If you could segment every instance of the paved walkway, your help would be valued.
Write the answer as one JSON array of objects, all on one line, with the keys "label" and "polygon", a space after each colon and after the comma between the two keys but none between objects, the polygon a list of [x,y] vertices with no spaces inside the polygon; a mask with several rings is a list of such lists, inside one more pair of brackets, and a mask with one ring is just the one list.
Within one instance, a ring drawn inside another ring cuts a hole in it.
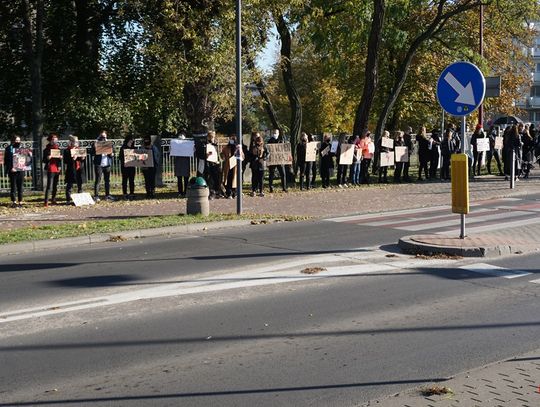
[{"label": "paved walkway", "polygon": [[[288,215],[318,217],[326,217],[425,207],[437,205],[449,205],[451,201],[451,184],[447,182],[424,182],[404,184],[374,184],[367,186],[344,189],[334,188],[327,190],[320,188],[307,191],[292,190],[288,193],[267,194],[263,197],[244,196],[244,213],[272,215]],[[3,230],[27,226],[96,220],[185,213],[186,205],[185,199],[179,199],[170,194],[158,194],[159,199],[109,202],[100,202],[94,206],[78,208],[60,205],[47,208],[42,207],[40,202],[32,202],[22,209],[14,209],[4,206],[0,208],[0,226]],[[509,189],[509,184],[500,177],[489,176],[479,177],[470,184],[471,202],[498,198],[540,193],[540,183],[539,170],[533,170],[533,178],[516,183],[516,189]],[[236,213],[236,200],[217,199],[210,202],[211,213]]]}]

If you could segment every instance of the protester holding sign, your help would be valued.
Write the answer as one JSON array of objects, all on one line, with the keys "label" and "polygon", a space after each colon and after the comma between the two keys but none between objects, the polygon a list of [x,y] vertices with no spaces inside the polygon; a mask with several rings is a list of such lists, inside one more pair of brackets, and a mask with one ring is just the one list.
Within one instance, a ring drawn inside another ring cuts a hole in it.
[{"label": "protester holding sign", "polygon": [[414,147],[412,139],[412,135],[413,129],[409,126],[406,130],[404,134],[404,146],[408,148],[409,160],[403,164],[403,181],[408,182],[412,181],[411,180],[409,175],[410,161],[410,157],[413,153],[414,151]]},{"label": "protester holding sign", "polygon": [[142,166],[141,171],[143,174],[145,184],[146,198],[151,199],[155,198],[156,175],[159,156],[159,152],[156,146],[152,142],[151,135],[144,135],[142,142],[142,149],[146,150],[146,154],[151,155],[151,157],[153,164],[152,166]]},{"label": "protester holding sign", "polygon": [[529,131],[529,127],[530,126],[526,125],[520,128],[520,133],[522,144],[522,162],[522,174],[524,179],[528,179],[530,171],[532,168],[535,160],[534,153],[535,142]]},{"label": "protester holding sign", "polygon": [[369,185],[370,179],[369,167],[371,163],[375,149],[375,146],[371,138],[371,134],[369,130],[365,130],[361,136],[359,145],[362,151],[361,172],[361,178],[360,182]]},{"label": "protester holding sign", "polygon": [[[135,140],[133,134],[129,134],[125,136],[119,154],[119,158],[121,170],[122,182],[122,192],[125,200],[130,200],[134,199],[136,167],[126,166],[126,150],[133,150],[135,145]],[[128,192],[128,183],[129,185],[129,195]]]},{"label": "protester holding sign", "polygon": [[260,134],[257,132],[253,132],[251,136],[252,138],[252,145],[249,151],[248,157],[250,162],[250,166],[252,174],[252,182],[251,187],[252,189],[251,196],[255,196],[257,190],[260,197],[264,196],[263,189],[264,172],[266,167],[266,160],[268,159],[269,153]]},{"label": "protester holding sign", "polygon": [[[394,183],[401,183],[402,179],[401,178],[404,162],[399,160],[397,156],[398,154],[398,147],[405,147],[404,132],[402,131],[396,131],[394,137],[394,143],[396,154],[395,160],[394,177]],[[408,156],[408,151],[407,154]]]},{"label": "protester holding sign", "polygon": [[[310,166],[311,179],[310,188],[314,188],[315,186],[317,171],[317,163],[316,158],[315,156],[315,160],[311,162],[307,160],[307,165]],[[308,144],[311,143],[316,142],[312,134],[308,132]],[[315,152],[316,156],[317,155],[318,150],[318,146]],[[316,143],[319,144],[321,143]]]},{"label": "protester holding sign", "polygon": [[416,136],[416,139],[418,147],[418,158],[419,162],[418,175],[418,181],[423,181],[422,172],[424,172],[424,176],[426,180],[429,179],[429,172],[428,165],[430,161],[430,151],[429,147],[430,145],[430,141],[427,135],[426,129],[423,125]]},{"label": "protester holding sign", "polygon": [[237,169],[236,167],[237,163],[237,150],[242,151],[239,148],[235,135],[230,135],[229,138],[228,143],[222,147],[221,156],[223,163],[223,182],[225,186],[225,195],[227,199],[232,199],[236,197]]},{"label": "protester holding sign", "polygon": [[84,162],[87,156],[79,156],[73,153],[79,148],[79,141],[77,137],[69,134],[68,138],[69,142],[68,147],[64,152],[63,157],[65,168],[66,198],[66,204],[71,204],[71,196],[74,183],[77,185],[77,193],[82,193],[82,187],[84,176]]},{"label": "protester holding sign", "polygon": [[320,172],[322,184],[322,188],[329,188],[330,184],[330,172],[334,167],[334,163],[333,159],[334,153],[331,153],[331,148],[332,142],[330,134],[325,134],[322,141],[319,152],[320,160]]},{"label": "protester holding sign", "polygon": [[[276,170],[278,171],[280,178],[283,192],[287,192],[287,185],[285,175],[285,168],[283,164],[276,165],[269,165],[269,190],[271,194],[273,191],[273,182]],[[272,133],[272,135],[268,143],[269,144],[283,143],[283,139],[281,138],[279,130],[275,129]]]},{"label": "protester holding sign", "polygon": [[94,191],[94,198],[95,202],[99,201],[99,193],[102,176],[104,180],[105,194],[105,199],[112,201],[115,199],[110,194],[110,177],[112,161],[112,152],[109,154],[102,153],[99,149],[96,152],[96,144],[100,142],[107,142],[107,133],[104,129],[98,137],[91,150],[91,154],[93,157],[94,170],[95,174]]},{"label": "protester holding sign", "polygon": [[300,184],[300,189],[303,190],[304,188],[304,179],[305,177],[307,190],[311,185],[310,171],[311,169],[311,162],[307,162],[306,158],[308,143],[308,137],[306,133],[302,131],[300,141],[297,145],[296,150],[297,158],[296,162],[297,166],[297,171],[299,172]]},{"label": "protester holding sign", "polygon": [[483,151],[480,151],[478,144],[479,144],[478,139],[485,139],[485,134],[482,127],[482,124],[477,124],[474,132],[471,138],[470,144],[472,145],[473,149],[473,158],[472,171],[472,175],[480,175],[483,155]]},{"label": "protester holding sign", "polygon": [[[390,139],[390,135],[389,131],[385,130],[383,134],[383,137],[378,140],[378,149],[381,155],[389,153],[392,150],[388,147],[390,143],[382,143],[386,139]],[[383,164],[382,159],[379,161],[378,182],[381,183],[381,182],[388,183],[387,174],[388,170],[388,166]]]},{"label": "protester holding sign", "polygon": [[451,155],[457,153],[458,147],[456,142],[450,129],[446,129],[444,138],[441,143],[441,147],[442,163],[441,172],[440,176],[441,180],[450,180],[451,176],[450,169],[451,159]]},{"label": "protester holding sign", "polygon": [[55,134],[50,134],[47,139],[49,142],[43,152],[43,157],[44,169],[47,175],[44,203],[45,207],[49,207],[49,192],[51,195],[51,203],[56,204],[57,187],[61,170],[61,153],[58,142],[58,136]]},{"label": "protester holding sign", "polygon": [[439,129],[433,129],[431,138],[429,142],[430,150],[430,166],[429,168],[430,178],[433,179],[437,178],[437,172],[439,167],[440,159],[440,151],[441,137]]},{"label": "protester holding sign", "polygon": [[4,161],[5,173],[8,174],[10,189],[11,207],[21,207],[23,203],[23,187],[25,171],[18,171],[14,165],[14,158],[15,152],[21,148],[21,141],[19,136],[16,135],[12,136],[10,145],[4,150]]},{"label": "protester holding sign", "polygon": [[[178,140],[184,144],[184,143],[189,146],[188,151],[184,152],[182,156],[174,156],[175,175],[177,178],[178,193],[180,198],[185,198],[187,191],[188,182],[191,170],[190,165],[190,161],[194,154],[194,145],[192,140],[186,141],[184,133],[179,133]],[[171,140],[171,142],[175,140]]]},{"label": "protester holding sign", "polygon": [[[489,131],[488,135],[489,139],[489,145],[490,149],[487,153],[487,166],[488,174],[491,174],[491,162],[494,157],[499,171],[499,177],[504,175],[502,171],[499,148],[496,144],[498,137],[498,133],[496,127],[492,126]],[[502,137],[498,138],[502,141]]]}]

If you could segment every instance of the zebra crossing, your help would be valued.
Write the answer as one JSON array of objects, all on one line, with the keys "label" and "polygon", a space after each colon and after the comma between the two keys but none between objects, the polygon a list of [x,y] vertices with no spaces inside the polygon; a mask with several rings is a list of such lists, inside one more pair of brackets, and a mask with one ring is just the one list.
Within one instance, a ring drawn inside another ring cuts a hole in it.
[{"label": "zebra crossing", "polygon": [[[452,234],[459,233],[460,227],[460,216],[451,212],[451,205],[425,208],[408,209],[381,213],[346,216],[326,219],[326,221],[365,226],[394,229],[417,233],[426,231],[437,234]],[[481,233],[506,228],[525,226],[540,223],[540,201],[528,201],[517,198],[502,198],[500,199],[474,203],[471,207],[471,212],[467,216],[467,233]]]}]

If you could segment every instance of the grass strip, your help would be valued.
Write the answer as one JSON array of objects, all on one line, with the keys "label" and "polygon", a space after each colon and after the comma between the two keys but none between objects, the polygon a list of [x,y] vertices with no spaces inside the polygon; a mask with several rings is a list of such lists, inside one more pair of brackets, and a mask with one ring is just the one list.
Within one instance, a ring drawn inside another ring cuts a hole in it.
[{"label": "grass strip", "polygon": [[77,222],[54,225],[31,226],[10,230],[0,231],[0,244],[4,244],[75,237],[104,233],[119,233],[125,231],[141,229],[147,229],[201,223],[234,220],[255,220],[254,224],[259,224],[261,220],[278,222],[283,221],[299,221],[309,219],[306,217],[290,216],[282,217],[271,215],[262,215],[248,214],[244,215],[228,214],[211,214],[206,217],[198,215],[181,215],[172,215],[141,217],[136,217],[128,219],[117,219]]}]

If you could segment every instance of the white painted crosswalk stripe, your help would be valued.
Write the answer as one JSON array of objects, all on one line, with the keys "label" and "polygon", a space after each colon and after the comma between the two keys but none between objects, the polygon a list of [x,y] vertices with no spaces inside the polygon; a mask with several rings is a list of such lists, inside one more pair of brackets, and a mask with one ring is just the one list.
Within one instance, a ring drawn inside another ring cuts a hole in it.
[{"label": "white painted crosswalk stripe", "polygon": [[[498,230],[503,229],[530,225],[540,223],[540,217],[530,217],[530,216],[525,219],[507,222],[501,222],[488,225],[478,226],[467,228],[467,232],[468,234],[485,232]],[[438,232],[436,234],[443,234],[454,233],[459,232],[459,227],[448,231]]]},{"label": "white painted crosswalk stripe", "polygon": [[531,283],[540,284],[540,279],[536,279],[538,280],[534,280],[530,281]]},{"label": "white painted crosswalk stripe", "polygon": [[485,263],[477,263],[475,264],[471,264],[459,267],[461,269],[495,277],[502,277],[508,279],[512,279],[526,276],[532,274],[529,272],[509,269]]}]

